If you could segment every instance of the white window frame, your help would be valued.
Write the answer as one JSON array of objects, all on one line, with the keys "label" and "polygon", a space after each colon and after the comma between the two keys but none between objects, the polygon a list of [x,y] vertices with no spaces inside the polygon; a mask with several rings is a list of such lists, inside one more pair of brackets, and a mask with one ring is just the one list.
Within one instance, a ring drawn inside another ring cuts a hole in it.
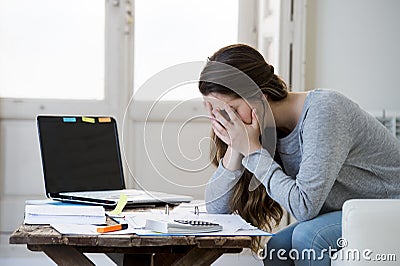
[{"label": "white window frame", "polygon": [[130,54],[131,46],[131,24],[130,17],[132,8],[129,1],[111,0],[105,0],[105,17],[106,21],[105,26],[105,82],[104,86],[105,92],[105,96],[103,100],[85,100],[51,99],[9,98],[0,98],[0,119],[31,119],[35,118],[37,114],[45,114],[98,115],[103,114],[112,115],[121,118],[123,112],[121,106],[126,106],[127,102],[126,98],[129,98],[129,82],[125,81],[129,78],[128,72],[130,60],[125,60],[126,54]]},{"label": "white window frame", "polygon": [[[285,80],[290,90],[295,91],[305,91],[305,49],[306,19],[306,6],[307,0],[258,0],[259,10],[258,14],[259,18],[258,31],[258,47],[261,53],[266,53],[265,48],[272,44],[274,51],[271,59],[273,64],[278,71],[280,76]],[[267,10],[272,7],[276,8],[276,10]],[[275,36],[274,30],[278,32]],[[272,31],[271,28],[276,27]]]},{"label": "white window frame", "polygon": [[[306,11],[306,4],[307,0],[281,0],[280,15],[279,52],[279,73],[291,87],[293,91],[305,91],[305,33]],[[258,49],[259,39],[259,31],[261,27],[259,17],[259,11],[260,1],[267,1],[265,0],[239,0],[239,9],[238,42],[248,44]],[[142,122],[146,121],[151,122],[162,122],[166,113],[179,103],[179,101],[161,101],[157,103],[159,112],[152,112],[148,118],[146,113],[152,105],[152,101],[141,100],[135,99],[135,111],[130,111],[129,116],[133,121]],[[199,114],[199,109],[203,108],[202,102],[191,101],[190,104],[185,104],[185,111],[168,121],[184,121]]]},{"label": "white window frame", "polygon": [[[0,98],[0,119],[33,119],[38,113],[53,114],[110,114],[122,119],[127,105],[133,92],[133,58],[134,36],[133,31],[134,11],[134,0],[105,0],[106,10],[105,55],[105,100],[69,100]],[[280,74],[288,81],[289,74],[292,87],[298,91],[304,90],[305,52],[305,32],[306,0],[282,0],[281,9],[281,24],[279,45],[280,49],[279,60]],[[259,16],[258,8],[260,0],[239,0],[239,8],[238,43],[245,43],[257,48],[258,44]],[[185,117],[176,118],[180,120],[197,113],[198,108],[203,108],[200,102],[186,113]],[[135,121],[144,121],[143,113],[128,114]],[[146,120],[161,121],[163,114],[154,114]],[[168,101],[159,103],[167,110],[170,106],[179,102]],[[135,100],[135,104],[144,107],[151,103],[145,100]]]},{"label": "white window frame", "polygon": [[[238,22],[238,43],[242,43],[250,45],[257,48],[257,0],[238,0],[239,7]],[[147,100],[134,99],[135,109],[130,108],[129,117],[132,121],[139,122],[160,122],[164,121],[165,116],[173,107],[178,105],[181,101],[161,101],[157,103],[157,108],[160,112],[153,112],[147,117],[148,111],[154,102]],[[201,101],[191,101],[188,103],[183,104],[183,111],[182,113],[168,119],[168,121],[175,122],[181,122],[198,115],[200,110],[204,108]],[[210,51],[211,53],[215,51]]]},{"label": "white window frame", "polygon": [[281,0],[281,18],[280,41],[280,49],[281,47],[280,58],[281,74],[292,91],[305,91],[305,72],[306,56],[305,52],[306,42],[306,12],[307,0]]}]

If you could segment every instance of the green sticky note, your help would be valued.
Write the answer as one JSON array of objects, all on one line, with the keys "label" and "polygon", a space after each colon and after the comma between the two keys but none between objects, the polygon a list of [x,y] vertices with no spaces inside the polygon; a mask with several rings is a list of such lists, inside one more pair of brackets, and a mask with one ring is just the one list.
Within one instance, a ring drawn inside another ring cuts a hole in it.
[{"label": "green sticky note", "polygon": [[128,200],[128,196],[123,193],[121,193],[117,205],[114,210],[113,210],[109,213],[116,215],[122,214],[121,213],[126,205]]},{"label": "green sticky note", "polygon": [[82,122],[93,123],[95,123],[95,119],[94,118],[82,116]]}]

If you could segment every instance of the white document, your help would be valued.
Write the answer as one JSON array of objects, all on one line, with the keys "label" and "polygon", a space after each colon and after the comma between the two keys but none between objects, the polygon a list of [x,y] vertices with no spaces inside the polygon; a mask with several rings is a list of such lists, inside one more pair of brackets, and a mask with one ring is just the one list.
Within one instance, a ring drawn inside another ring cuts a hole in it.
[{"label": "white document", "polygon": [[182,212],[170,213],[169,215],[155,212],[133,212],[131,213],[127,213],[125,218],[129,225],[134,229],[136,234],[141,235],[167,235],[154,232],[145,228],[147,219],[160,220],[171,220],[169,221],[178,220],[198,220],[215,223],[223,226],[222,231],[205,233],[194,233],[176,234],[168,233],[168,235],[216,235],[233,236],[237,235],[260,236],[258,235],[268,236],[273,234],[261,230],[248,223],[238,215],[228,214],[216,214],[200,213],[197,215],[192,212]]},{"label": "white document", "polygon": [[181,213],[179,214],[186,213],[195,213],[195,211],[196,207],[200,214],[201,213],[207,213],[206,208],[205,201],[203,200],[195,200],[188,203],[182,203],[175,207],[173,209],[170,213],[171,214],[176,214]]},{"label": "white document", "polygon": [[42,205],[25,205],[25,215],[24,224],[59,224],[63,223],[72,224],[104,224],[106,221],[106,219],[104,207],[100,206],[71,206],[53,205],[46,204]]},{"label": "white document", "polygon": [[[88,224],[51,224],[51,226],[61,234],[66,235],[66,234],[71,235],[100,235],[101,233],[97,233],[97,226]],[[135,229],[134,231],[128,224],[128,229],[116,231],[111,232],[103,233],[102,234],[112,234],[110,235],[119,234],[131,234],[135,233]]]},{"label": "white document", "polygon": [[96,226],[92,225],[84,224],[50,224],[51,226],[61,234],[75,234],[82,235],[80,234],[89,235],[96,235],[101,234],[96,231]]}]

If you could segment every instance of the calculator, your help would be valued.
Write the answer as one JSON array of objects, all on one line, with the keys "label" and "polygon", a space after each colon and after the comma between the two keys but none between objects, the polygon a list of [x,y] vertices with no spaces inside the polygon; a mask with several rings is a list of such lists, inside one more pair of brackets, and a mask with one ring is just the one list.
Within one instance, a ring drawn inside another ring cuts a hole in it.
[{"label": "calculator", "polygon": [[216,223],[206,222],[208,221],[194,220],[175,220],[173,221],[179,223],[184,224],[196,226],[218,226],[220,225]]}]

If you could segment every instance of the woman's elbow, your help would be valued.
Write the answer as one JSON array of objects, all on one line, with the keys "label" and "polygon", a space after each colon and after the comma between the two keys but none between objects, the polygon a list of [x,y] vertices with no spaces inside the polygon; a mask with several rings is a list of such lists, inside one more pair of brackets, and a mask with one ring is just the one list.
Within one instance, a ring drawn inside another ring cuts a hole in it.
[{"label": "woman's elbow", "polygon": [[216,207],[210,204],[206,204],[206,209],[207,213],[214,214],[218,214],[221,212],[216,208],[214,208]]},{"label": "woman's elbow", "polygon": [[206,209],[207,213],[214,214],[224,214],[231,213],[229,208],[226,204],[216,201],[207,201],[206,199]]}]

